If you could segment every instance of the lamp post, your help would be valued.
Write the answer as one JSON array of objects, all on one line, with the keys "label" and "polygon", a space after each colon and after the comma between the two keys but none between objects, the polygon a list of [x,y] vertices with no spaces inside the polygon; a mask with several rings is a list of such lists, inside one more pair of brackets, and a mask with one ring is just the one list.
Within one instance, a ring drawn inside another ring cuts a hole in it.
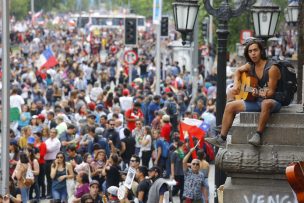
[{"label": "lamp post", "polygon": [[[192,41],[193,38],[192,60],[192,67],[191,71],[192,75],[192,96],[189,107],[190,106],[194,103],[197,93],[197,81],[198,61],[198,24],[196,20],[200,5],[199,5],[197,0],[176,0],[173,4],[173,11],[175,23],[175,29],[181,33],[183,47],[186,43],[186,41]],[[188,35],[191,34],[190,38]],[[190,40],[187,38],[188,36]]]},{"label": "lamp post", "polygon": [[[297,53],[298,66],[297,71],[297,81],[298,85],[297,96],[297,103],[301,103],[303,98],[302,94],[303,86],[302,88],[303,81],[302,83],[303,77],[303,63],[304,59],[301,53],[302,53],[300,49],[301,49],[303,43],[303,39],[301,42],[300,27],[298,27],[297,31],[298,38],[298,42],[296,47]],[[297,1],[292,1],[284,11],[284,13],[285,19],[288,25],[291,26],[296,27],[298,23],[299,17],[299,2]]]},{"label": "lamp post", "polygon": [[280,12],[280,8],[270,0],[258,0],[252,7],[251,11],[254,25],[255,35],[258,39],[259,38],[263,39],[265,44],[263,45],[266,45],[267,41],[267,39],[273,37],[275,32],[276,26],[279,18]]},{"label": "lamp post", "polygon": [[[204,0],[204,5],[207,12],[219,20],[217,32],[218,38],[217,77],[217,84],[216,107],[216,124],[219,125],[221,124],[225,106],[226,102],[226,70],[227,60],[226,62],[227,54],[227,42],[229,33],[228,28],[228,22],[230,18],[239,16],[243,12],[255,2],[252,0],[245,0],[241,1],[238,8],[231,8],[229,4],[228,0],[222,1],[219,7],[215,8],[211,6],[210,0]],[[215,172],[215,188],[219,186],[225,182],[226,176],[216,165]],[[218,202],[217,198],[215,198],[215,202]]]}]

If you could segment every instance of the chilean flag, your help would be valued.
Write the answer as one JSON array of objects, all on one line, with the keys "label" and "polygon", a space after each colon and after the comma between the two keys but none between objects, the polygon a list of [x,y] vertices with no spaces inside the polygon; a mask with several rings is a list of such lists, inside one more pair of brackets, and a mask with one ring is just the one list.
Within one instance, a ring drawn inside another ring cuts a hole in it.
[{"label": "chilean flag", "polygon": [[53,67],[58,64],[58,62],[56,58],[53,54],[51,50],[51,49],[48,48],[43,51],[43,52],[40,56],[36,63],[36,65],[39,69],[43,68],[48,69]]},{"label": "chilean flag", "polygon": [[[180,140],[184,141],[184,132],[188,132],[187,133],[189,137],[189,145],[191,148],[194,147],[193,136],[197,138],[200,142],[200,147],[204,146],[203,145],[204,137],[207,131],[208,132],[210,128],[210,125],[206,123],[201,120],[189,118],[186,118],[180,122]],[[192,155],[193,158],[197,158],[195,150]]]}]

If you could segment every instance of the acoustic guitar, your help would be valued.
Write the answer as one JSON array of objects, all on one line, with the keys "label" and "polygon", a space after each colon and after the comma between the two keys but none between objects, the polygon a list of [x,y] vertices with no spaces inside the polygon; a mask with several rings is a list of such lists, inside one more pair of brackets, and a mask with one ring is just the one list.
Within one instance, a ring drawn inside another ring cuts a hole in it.
[{"label": "acoustic guitar", "polygon": [[289,183],[293,190],[296,194],[298,202],[300,203],[304,203],[304,170],[303,172],[304,165],[304,161],[299,161],[301,162],[297,162],[293,163],[287,167],[285,172],[287,179],[288,183]]},{"label": "acoustic guitar", "polygon": [[240,91],[238,95],[235,95],[235,99],[238,100],[253,101],[257,98],[253,96],[252,93],[255,87],[259,91],[264,91],[264,89],[258,89],[258,82],[257,78],[250,76],[247,72],[243,72],[241,75],[241,84]]}]

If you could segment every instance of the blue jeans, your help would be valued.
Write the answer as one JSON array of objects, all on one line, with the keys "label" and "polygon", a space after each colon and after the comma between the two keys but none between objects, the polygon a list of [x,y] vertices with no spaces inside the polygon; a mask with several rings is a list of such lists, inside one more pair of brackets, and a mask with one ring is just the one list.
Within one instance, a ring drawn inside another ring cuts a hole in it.
[{"label": "blue jeans", "polygon": [[68,197],[67,199],[67,190],[65,186],[64,188],[60,189],[53,189],[52,187],[52,195],[54,200],[58,200],[67,201]]},{"label": "blue jeans", "polygon": [[29,188],[27,187],[22,187],[24,188],[20,188],[21,194],[22,202],[27,202],[29,199]]}]

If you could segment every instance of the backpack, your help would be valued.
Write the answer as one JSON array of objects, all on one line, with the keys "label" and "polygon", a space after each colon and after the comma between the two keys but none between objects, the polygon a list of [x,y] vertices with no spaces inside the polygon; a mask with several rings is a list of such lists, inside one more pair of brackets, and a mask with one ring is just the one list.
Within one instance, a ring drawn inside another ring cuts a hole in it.
[{"label": "backpack", "polygon": [[46,99],[49,101],[51,101],[53,97],[54,92],[52,88],[48,88],[46,92]]},{"label": "backpack", "polygon": [[177,114],[177,110],[176,103],[172,101],[169,101],[166,108],[166,112],[170,117],[170,119],[172,115],[173,116]]},{"label": "backpack", "polygon": [[29,186],[33,185],[34,181],[34,175],[32,170],[31,167],[28,167],[26,172],[25,177],[23,182],[26,187],[31,187]]},{"label": "backpack", "polygon": [[278,66],[280,70],[281,74],[281,78],[278,83],[278,90],[275,94],[274,99],[278,101],[283,105],[281,106],[287,106],[292,102],[294,98],[294,94],[296,93],[297,89],[297,83],[296,72],[294,67],[289,61],[285,60],[274,60],[272,64],[274,64]]},{"label": "backpack", "polygon": [[168,142],[164,140],[162,140],[162,150],[161,157],[166,158],[167,158],[169,154],[169,150],[170,146]]}]

